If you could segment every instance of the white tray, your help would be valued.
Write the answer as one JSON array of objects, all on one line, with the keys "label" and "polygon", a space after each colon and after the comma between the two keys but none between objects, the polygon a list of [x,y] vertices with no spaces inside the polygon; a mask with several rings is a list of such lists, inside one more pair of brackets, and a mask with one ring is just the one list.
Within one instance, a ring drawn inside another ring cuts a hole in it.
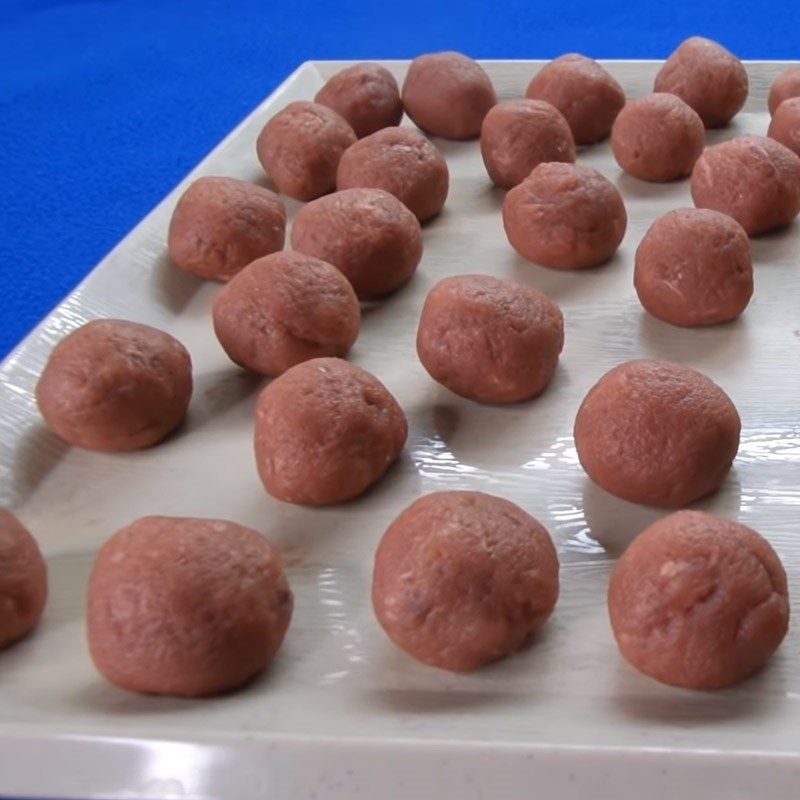
[{"label": "white tray", "polygon": [[[167,262],[164,245],[166,226],[178,193],[198,174],[222,174],[264,182],[253,148],[263,122],[289,101],[308,98],[342,63],[308,63],[303,65],[144,220],[6,361],[0,374],[0,501],[12,507],[39,538],[49,559],[52,593],[42,627],[32,638],[0,654],[0,796],[254,798],[510,800],[517,797],[608,798],[797,798],[800,784],[800,652],[793,632],[765,672],[735,689],[707,695],[664,688],[632,671],[618,656],[606,619],[605,586],[615,555],[657,513],[613,499],[590,484],[577,464],[570,431],[583,393],[604,371],[629,358],[651,356],[687,362],[719,382],[736,402],[743,420],[742,445],[733,471],[720,494],[700,506],[751,525],[768,537],[784,559],[794,598],[800,597],[800,378],[799,227],[754,240],[757,291],[741,321],[700,331],[672,328],[643,313],[632,287],[632,254],[655,216],[690,203],[687,181],[656,187],[621,175],[607,143],[580,152],[580,162],[598,167],[622,189],[630,224],[619,254],[605,267],[575,274],[550,271],[522,262],[505,241],[499,211],[503,196],[487,179],[476,143],[437,142],[446,155],[453,179],[445,212],[425,228],[425,256],[416,278],[395,296],[366,313],[352,360],[380,376],[410,417],[410,440],[400,464],[369,495],[347,505],[317,511],[283,504],[266,497],[256,476],[251,449],[251,416],[260,382],[230,365],[214,338],[208,314],[215,286],[184,276]],[[269,673],[245,691],[224,698],[196,701],[134,696],[111,688],[93,671],[83,639],[84,586],[94,552],[114,530],[147,513],[230,518],[263,531],[287,556],[297,606],[285,645]],[[391,645],[373,619],[368,596],[373,551],[388,522],[416,496],[439,488],[483,489],[512,499],[545,523],[557,541],[562,563],[562,594],[554,615],[534,647],[471,675],[454,675],[417,665]],[[187,426],[176,437],[150,451],[112,456],[69,449],[43,429],[31,392],[49,350],[67,331],[98,315],[135,319],[167,329],[189,346],[195,365],[196,389]],[[440,277],[481,271],[530,283],[561,304],[566,317],[566,346],[553,384],[539,400],[514,407],[486,407],[457,398],[428,378],[413,352],[417,318],[426,292]],[[765,97],[779,64],[750,64],[751,99],[730,129],[710,134],[711,141],[766,129]],[[539,63],[490,62],[486,65],[502,97],[520,96]],[[650,91],[657,63],[612,62],[608,65],[631,97]],[[387,64],[401,78],[406,63]]]}]

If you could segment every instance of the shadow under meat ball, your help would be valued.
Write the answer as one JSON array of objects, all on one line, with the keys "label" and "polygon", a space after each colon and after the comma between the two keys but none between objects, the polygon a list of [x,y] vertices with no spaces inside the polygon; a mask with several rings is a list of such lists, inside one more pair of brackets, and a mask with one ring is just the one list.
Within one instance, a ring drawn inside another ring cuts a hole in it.
[{"label": "shadow under meat ball", "polygon": [[592,144],[608,137],[616,117],[625,104],[625,94],[617,80],[594,60],[579,54],[566,54],[546,64],[528,84],[526,98],[548,102],[561,112],[569,125],[576,145]]},{"label": "shadow under meat ball", "polygon": [[286,210],[279,197],[267,189],[245,181],[220,177],[203,177],[194,181],[179,199],[171,219],[168,234],[168,249],[172,261],[183,270],[202,278],[226,281],[255,259],[281,250],[284,245],[286,222]]},{"label": "shadow under meat ball", "polygon": [[656,93],[628,102],[616,118],[611,135],[611,143],[615,159],[623,170],[637,179],[655,182],[666,182],[678,179],[690,174],[695,163],[703,151],[705,142],[705,130],[701,119],[691,107],[674,94]]},{"label": "shadow under meat ball", "polygon": [[325,358],[307,361],[292,368],[268,385],[259,396],[255,425],[255,452],[257,468],[266,491],[277,499],[303,505],[327,505],[352,499],[380,480],[402,451],[408,434],[406,417],[395,399],[378,379],[366,371],[339,359]]},{"label": "shadow under meat ball", "polygon": [[738,450],[741,424],[737,410],[725,392],[705,375],[682,365],[664,361],[635,360],[621,364],[603,376],[587,394],[577,414],[574,430],[575,444],[580,463],[590,478],[609,493],[631,502],[664,508],[680,508],[716,491],[726,477]]},{"label": "shadow under meat ball", "polygon": [[774,112],[768,131],[768,136],[791,150],[800,157],[800,97],[792,97],[782,102]]},{"label": "shadow under meat ball", "polygon": [[555,371],[564,342],[563,317],[559,307],[541,292],[525,285],[484,275],[448,277],[432,287],[425,301],[417,333],[417,351],[423,365],[432,378],[461,396],[486,403],[513,403],[534,397],[543,391]]},{"label": "shadow under meat ball", "polygon": [[428,139],[418,132],[407,128],[394,127],[383,129],[356,142],[345,152],[340,161],[336,179],[337,189],[366,188],[382,189],[397,197],[422,223],[440,213],[447,197],[449,185],[449,171],[443,155]]},{"label": "shadow under meat ball", "polygon": [[470,58],[458,52],[442,52],[420,56],[411,61],[402,89],[402,100],[406,113],[418,127],[430,134],[448,139],[461,140],[474,138],[480,135],[482,121],[497,99],[491,80],[483,68]]},{"label": "shadow under meat ball", "polygon": [[575,144],[569,126],[561,113],[547,102],[524,99],[507,101],[495,105],[484,118],[481,133],[481,154],[489,176],[497,186],[508,189],[522,182],[538,164],[549,162],[574,162],[576,155]]},{"label": "shadow under meat ball", "polygon": [[386,68],[370,63],[362,63],[342,70],[333,75],[317,93],[313,101],[331,108],[350,124],[357,137],[361,138],[385,127],[399,126],[403,113],[403,106],[397,82],[393,76]]},{"label": "shadow under meat ball", "polygon": [[337,169],[340,159],[345,150],[356,141],[356,135],[348,123],[336,112],[321,104],[304,101],[295,101],[287,106],[268,121],[257,139],[256,148],[259,161],[280,192],[300,201],[309,201],[335,189]]},{"label": "shadow under meat ball", "polygon": [[664,684],[698,690],[721,689],[745,679],[763,667],[781,643],[787,631],[790,614],[786,573],[776,553],[765,539],[749,527],[697,511],[679,511],[656,522],[637,537],[619,559],[609,582],[608,599],[609,617],[621,654],[633,667]]},{"label": "shadow under meat ball", "polygon": [[191,360],[186,348],[175,338],[164,332],[143,324],[111,319],[92,321],[75,330],[59,342],[53,350],[36,387],[36,397],[39,408],[48,426],[69,444],[92,450],[109,451],[128,451],[150,446],[160,441],[179,426],[185,417],[192,391]]},{"label": "shadow under meat ball", "polygon": [[38,624],[46,604],[48,592],[47,566],[35,539],[10,511],[0,508],[0,649],[10,645],[27,636]]},{"label": "shadow under meat ball", "polygon": [[623,200],[617,189],[599,171],[584,166],[562,163],[545,163],[536,167],[528,178],[507,193],[502,210],[504,228],[510,244],[525,259],[549,268],[570,270],[589,268],[605,262],[616,252],[624,236],[627,225],[627,216]]},{"label": "shadow under meat ball", "polygon": [[420,662],[446,670],[469,671],[519,651],[550,617],[559,595],[559,565],[556,550],[545,527],[519,507],[502,498],[479,492],[449,491],[426,495],[409,506],[391,524],[381,540],[375,556],[372,589],[373,608],[380,625],[395,644]]},{"label": "shadow under meat ball", "polygon": [[691,192],[695,206],[719,211],[733,217],[751,237],[787,225],[800,213],[800,157],[783,145],[767,137],[755,136],[742,136],[706,149],[695,165],[691,179]]},{"label": "shadow under meat ball", "polygon": [[727,125],[745,104],[748,93],[748,77],[742,62],[720,44],[702,37],[691,37],[683,42],[672,54],[655,77],[654,92],[667,92],[678,96],[696,111],[707,128],[717,128]]},{"label": "shadow under meat ball", "polygon": [[791,98],[800,96],[800,65],[789,67],[779,74],[772,84],[769,94],[768,101],[768,107],[770,114],[774,114],[783,101]]},{"label": "shadow under meat ball", "polygon": [[332,265],[313,257],[294,252],[280,252],[252,262],[215,296],[213,307],[213,322],[216,335],[229,357],[242,367],[267,376],[277,376],[296,364],[317,357],[347,355],[359,333],[360,309],[357,297],[344,275]]},{"label": "shadow under meat ball", "polygon": [[313,201],[302,208],[294,218],[291,235],[292,248],[322,259],[338,268],[352,285],[358,297],[363,300],[376,299],[397,290],[409,280],[416,270],[422,256],[423,242],[420,223],[411,211],[393,195],[380,189],[355,188],[342,190]]},{"label": "shadow under meat ball", "polygon": [[753,293],[753,269],[750,242],[745,230],[729,215],[706,209],[677,209],[657,219],[646,233],[635,254],[634,285],[643,307],[653,315],[671,324],[682,326],[708,325],[733,320],[745,310]]},{"label": "shadow under meat ball", "polygon": [[263,670],[272,661],[283,640],[291,618],[293,598],[284,574],[281,557],[259,532],[225,520],[147,516],[116,532],[98,553],[90,578],[88,590],[87,629],[90,654],[99,672],[116,687],[140,693],[196,697],[219,694],[238,687]]}]

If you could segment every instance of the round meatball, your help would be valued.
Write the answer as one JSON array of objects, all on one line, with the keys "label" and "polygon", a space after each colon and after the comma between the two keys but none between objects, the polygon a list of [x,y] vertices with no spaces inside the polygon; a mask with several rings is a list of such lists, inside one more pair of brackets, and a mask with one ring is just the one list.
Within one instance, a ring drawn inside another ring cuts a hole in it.
[{"label": "round meatball", "polygon": [[298,101],[290,104],[269,120],[258,137],[256,147],[259,161],[280,192],[300,201],[308,201],[332,191],[335,187],[338,164],[345,150],[356,141],[356,135],[348,123],[337,113],[324,105],[305,101]]},{"label": "round meatball", "polygon": [[554,302],[534,288],[484,275],[449,277],[436,284],[426,298],[417,333],[417,351],[424,367],[434,379],[461,396],[486,403],[512,403],[531,398],[542,392],[554,373],[564,341],[562,312]]},{"label": "round meatball", "polygon": [[512,247],[524,258],[546,267],[557,269],[582,269],[598,265],[608,260],[616,251],[624,236],[627,225],[627,216],[623,200],[617,189],[598,171],[588,167],[563,163],[545,163],[535,167],[529,178],[508,192],[502,209],[505,232]]},{"label": "round meatball", "polygon": [[34,538],[11,512],[0,507],[0,649],[26,637],[37,625],[45,607],[48,591],[46,564]]},{"label": "round meatball", "polygon": [[315,102],[331,108],[349,123],[359,139],[380,129],[399,125],[403,114],[403,106],[396,80],[386,68],[372,63],[361,63],[340,71],[333,75],[317,93],[314,98]]},{"label": "round meatball", "polygon": [[800,213],[800,157],[783,145],[767,137],[753,136],[742,136],[707,149],[695,164],[691,179],[691,191],[695,206],[719,211],[733,217],[751,237],[787,225]]},{"label": "round meatball", "polygon": [[170,224],[168,235],[168,249],[172,261],[183,270],[202,278],[227,281],[254,259],[282,250],[284,244],[286,221],[285,207],[277,195],[267,189],[248,182],[222,177],[202,177],[193,182],[177,202]]},{"label": "round meatball", "polygon": [[747,306],[753,293],[753,270],[750,243],[746,233],[733,218],[719,212],[705,209],[679,209],[668,213],[654,222],[639,245],[635,259],[634,285],[643,307],[653,315],[671,324],[682,326],[708,325],[732,320],[739,316]]},{"label": "round meatball", "polygon": [[795,65],[787,68],[776,78],[771,87],[768,99],[768,106],[770,114],[774,114],[783,101],[787,99],[800,96],[800,65]]},{"label": "round meatball", "polygon": [[654,91],[677,95],[696,111],[707,128],[718,128],[726,125],[743,107],[748,95],[748,78],[742,62],[718,43],[702,37],[691,37],[683,42],[672,54],[658,73],[654,85]]},{"label": "round meatball", "polygon": [[481,153],[489,176],[497,186],[508,189],[522,182],[538,164],[549,162],[574,162],[576,156],[575,145],[570,128],[562,114],[547,102],[523,99],[507,101],[495,105],[484,118],[481,133]]},{"label": "round meatball", "polygon": [[526,98],[546,101],[555,107],[565,118],[571,129],[576,145],[590,144],[607,138],[611,131],[614,120],[625,104],[625,97],[622,87],[609,73],[594,60],[579,54],[566,54],[545,65],[531,81],[527,88]]},{"label": "round meatball", "polygon": [[405,284],[415,272],[422,256],[423,244],[421,227],[413,213],[394,196],[381,189],[356,188],[339,191],[311,202],[299,211],[293,222],[291,238],[294,249],[320,258],[336,266],[350,282],[359,298],[369,300],[387,295]]},{"label": "round meatball", "polygon": [[448,139],[461,140],[474,138],[480,135],[482,122],[487,113],[497,101],[495,91],[489,76],[475,61],[460,53],[454,52],[442,52],[419,56],[411,62],[402,89],[402,100],[406,113],[419,128],[433,135]]},{"label": "round meatball", "polygon": [[768,131],[768,136],[793,151],[796,155],[800,156],[800,96],[784,100],[774,113]]},{"label": "round meatball", "polygon": [[616,565],[608,589],[608,610],[613,631],[622,656],[637,669],[664,684],[699,690],[721,689],[744,679],[761,669],[780,645],[787,631],[790,614],[786,573],[776,553],[764,538],[749,527],[697,511],[679,511],[652,524],[631,543]]},{"label": "round meatball", "polygon": [[665,508],[675,508],[685,506],[715,491],[725,479],[738,449],[741,424],[736,408],[723,390],[703,374],[679,364],[650,360],[634,360],[612,369],[589,391],[578,412],[574,431],[575,443],[580,463],[593,481],[608,492],[631,502]]},{"label": "round meatball", "polygon": [[107,451],[129,451],[150,446],[162,440],[183,422],[192,392],[192,371],[189,353],[180,342],[168,334],[149,326],[126,321],[109,319],[89,322],[60,341],[53,350],[36,387],[36,397],[39,408],[48,426],[69,444],[92,450]]},{"label": "round meatball", "polygon": [[291,618],[293,601],[280,556],[258,532],[227,520],[147,516],[116,532],[100,550],[91,573],[88,589],[87,628],[90,654],[99,672],[111,683],[124,689],[141,693],[195,697],[219,694],[238,687],[260,672],[271,662],[282,642]]},{"label": "round meatball", "polygon": [[448,491],[429,494],[417,500],[399,515],[385,533],[376,552],[372,589],[372,602],[377,619],[392,641],[415,659],[429,665],[455,671],[468,671],[511,654],[522,648],[550,617],[559,594],[559,565],[556,551],[547,530],[524,510],[505,499],[480,492]]},{"label": "round meatball", "polygon": [[258,401],[255,428],[255,452],[258,471],[267,492],[280,500],[305,505],[317,506],[342,502],[358,496],[380,479],[400,455],[407,437],[407,422],[404,413],[394,398],[377,378],[360,368],[339,359],[323,358],[304,362],[290,369],[263,390]]},{"label": "round meatball", "polygon": [[215,298],[213,306],[213,321],[215,332],[224,350],[234,362],[247,369],[273,378],[299,363],[319,356],[345,356],[359,335],[360,307],[353,289],[339,270],[324,261],[298,253],[282,252],[255,261],[238,274]]},{"label": "round meatball", "polygon": [[382,189],[397,197],[422,222],[434,217],[442,210],[448,193],[449,174],[446,162],[440,151],[419,132],[407,128],[391,127],[385,128],[358,141],[345,152],[339,164],[336,181],[338,190],[354,188],[373,188]]},{"label": "round meatball", "polygon": [[656,182],[667,182],[689,175],[695,163],[703,151],[705,140],[705,130],[699,115],[675,94],[655,93],[627,103],[615,120],[611,136],[611,143],[615,158],[622,169],[638,179]]}]

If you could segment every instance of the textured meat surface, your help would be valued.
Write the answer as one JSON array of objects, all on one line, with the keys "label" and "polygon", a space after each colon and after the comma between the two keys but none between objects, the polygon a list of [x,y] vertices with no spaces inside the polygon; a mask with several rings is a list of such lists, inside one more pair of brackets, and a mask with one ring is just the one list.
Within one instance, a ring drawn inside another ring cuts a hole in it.
[{"label": "textured meat surface", "polygon": [[696,111],[707,128],[723,127],[741,110],[747,98],[749,85],[747,74],[740,60],[718,43],[702,37],[691,37],[683,42],[667,60],[655,79],[654,91],[676,94]]},{"label": "textured meat surface", "polygon": [[411,62],[402,89],[402,100],[406,113],[419,128],[433,135],[449,139],[461,140],[474,138],[480,135],[482,122],[487,113],[497,101],[495,90],[487,73],[475,61],[458,52],[442,52],[419,56]]},{"label": "textured meat surface", "polygon": [[564,163],[546,163],[538,165],[526,180],[509,191],[503,205],[503,223],[509,241],[516,251],[526,259],[547,267],[558,269],[580,269],[596,266],[608,260],[618,248],[624,236],[627,225],[627,214],[619,191],[598,171],[588,167]]},{"label": "textured meat surface", "polygon": [[354,188],[338,191],[309,203],[298,212],[293,222],[291,238],[293,248],[331,263],[343,273],[360,299],[374,299],[391,293],[407,282],[416,270],[422,256],[423,244],[421,227],[415,215],[393,195],[381,189]]},{"label": "textured meat surface", "polygon": [[753,269],[750,242],[746,232],[732,217],[707,209],[677,209],[656,220],[643,238],[636,252],[634,278],[635,287],[642,305],[653,315],[669,323],[684,326],[708,325],[732,320],[739,316],[747,306],[753,293]]},{"label": "textured meat surface", "polygon": [[664,93],[655,93],[627,103],[615,120],[611,136],[611,143],[615,158],[622,169],[639,179],[656,182],[667,182],[689,175],[696,161],[703,151],[705,140],[705,130],[699,115],[686,103],[675,95]]},{"label": "textured meat surface", "polygon": [[245,368],[264,375],[277,376],[298,363],[317,357],[346,355],[359,335],[360,309],[356,295],[344,275],[332,265],[313,257],[293,252],[280,252],[255,261],[238,274],[214,299],[213,318],[215,332],[223,348],[232,360]]},{"label": "textured meat surface", "polygon": [[547,63],[528,84],[526,98],[546,101],[559,110],[569,124],[576,144],[590,144],[607,138],[611,131],[614,120],[625,104],[625,96],[621,86],[609,73],[594,60],[579,54],[566,54]]},{"label": "textured meat surface", "polygon": [[732,216],[752,236],[788,225],[800,212],[800,157],[783,145],[767,137],[755,136],[742,136],[708,148],[696,162],[691,179],[692,198],[697,207],[713,209]]},{"label": "textured meat surface", "polygon": [[286,221],[286,211],[279,197],[267,189],[245,181],[220,177],[203,177],[194,181],[178,201],[170,223],[168,235],[168,248],[172,261],[183,270],[203,278],[226,281],[255,259],[281,250],[284,244]]},{"label": "textured meat surface", "polygon": [[217,694],[237,687],[265,668],[279,649],[289,624],[293,603],[280,556],[258,532],[229,521],[155,516],[144,517],[117,532],[100,550],[90,578],[88,592],[87,627],[90,652],[96,667],[109,682],[131,691],[192,697]]},{"label": "textured meat surface", "polygon": [[589,391],[577,414],[574,433],[579,461],[591,479],[608,492],[631,502],[666,508],[676,508],[687,505],[716,490],[727,475],[738,449],[741,424],[737,410],[723,390],[703,374],[682,365],[663,361],[638,360],[625,363],[611,370]]},{"label": "textured meat surface", "polygon": [[156,444],[179,426],[184,418],[192,392],[191,359],[184,346],[169,334],[145,325],[121,320],[98,320],[87,323],[70,334],[56,345],[37,384],[36,396],[40,411],[51,429],[70,444],[93,450],[110,451],[134,450]]},{"label": "textured meat surface", "polygon": [[562,114],[549,103],[537,100],[524,99],[507,101],[495,105],[484,118],[481,131],[481,153],[490,178],[499,187],[510,188],[522,182],[538,164],[549,162],[574,162],[576,155],[575,145],[570,128]]},{"label": "textured meat surface", "polygon": [[680,511],[655,523],[636,538],[617,563],[609,585],[608,606],[612,628],[622,655],[637,669],[666,684],[695,689],[717,689],[736,683],[763,667],[787,634],[789,607],[786,573],[777,555],[766,540],[750,528],[697,511]]},{"label": "textured meat surface", "polygon": [[339,164],[336,180],[337,189],[364,188],[383,189],[398,198],[422,222],[434,217],[442,210],[448,193],[449,175],[447,164],[441,152],[419,132],[405,128],[394,127],[383,129],[358,141],[345,152]]},{"label": "textured meat surface", "polygon": [[317,93],[313,101],[331,108],[350,124],[359,139],[380,129],[399,125],[403,114],[403,107],[397,82],[387,69],[376,64],[362,63],[342,70],[333,75]]},{"label": "textured meat surface", "polygon": [[305,101],[296,101],[288,105],[268,121],[257,139],[256,148],[259,161],[280,192],[300,201],[308,201],[331,191],[335,188],[337,168],[342,155],[348,147],[356,141],[356,135],[348,123],[336,112],[324,105]]},{"label": "textured meat surface", "polygon": [[340,502],[356,497],[380,479],[399,456],[406,441],[408,429],[404,413],[394,398],[377,378],[360,368],[339,359],[323,358],[304,362],[286,372],[263,390],[258,401],[255,428],[255,452],[258,471],[267,492],[281,500],[306,505],[322,505]]},{"label": "textured meat surface", "polygon": [[471,670],[520,650],[552,614],[559,592],[559,566],[556,552],[546,528],[519,507],[504,499],[483,493],[454,491],[428,494],[405,509],[387,529],[376,552],[372,589],[373,607],[378,621],[394,643],[417,660],[436,667],[458,671]]},{"label": "textured meat surface", "polygon": [[421,362],[433,378],[461,396],[488,403],[511,403],[534,397],[544,389],[554,373],[564,341],[563,316],[558,306],[542,293],[532,287],[483,275],[449,277],[436,284],[426,298],[418,328],[417,349]]},{"label": "textured meat surface", "polygon": [[0,649],[20,640],[36,627],[44,610],[48,593],[47,567],[34,538],[12,513],[0,507]]}]

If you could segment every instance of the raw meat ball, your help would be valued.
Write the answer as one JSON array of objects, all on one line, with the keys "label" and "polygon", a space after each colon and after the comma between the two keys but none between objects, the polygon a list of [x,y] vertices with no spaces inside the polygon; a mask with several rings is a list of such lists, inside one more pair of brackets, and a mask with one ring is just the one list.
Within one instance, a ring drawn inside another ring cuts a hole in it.
[{"label": "raw meat ball", "polygon": [[663,93],[655,93],[627,103],[615,120],[611,136],[611,142],[614,155],[621,168],[631,175],[642,180],[657,182],[667,182],[689,175],[695,163],[703,151],[705,140],[705,130],[701,119],[693,109],[676,95]]},{"label": "raw meat ball", "polygon": [[545,163],[536,167],[528,178],[508,192],[503,205],[503,222],[508,240],[517,252],[526,259],[547,267],[558,269],[582,269],[598,265],[608,260],[616,251],[624,236],[627,224],[626,209],[618,191],[600,172],[588,167],[563,163]]},{"label": "raw meat ball", "polygon": [[439,214],[443,207],[448,193],[449,174],[446,162],[440,151],[420,133],[411,129],[395,127],[385,128],[358,141],[347,150],[340,161],[336,182],[338,190],[354,188],[372,188],[383,189],[396,197],[413,212],[419,221],[423,222]]},{"label": "raw meat ball", "polygon": [[433,135],[449,139],[461,140],[474,138],[480,135],[482,121],[497,100],[493,85],[488,75],[475,61],[460,53],[454,52],[443,52],[419,56],[411,62],[402,89],[402,100],[406,113],[419,128]]},{"label": "raw meat ball", "polygon": [[696,207],[716,210],[732,216],[751,237],[787,225],[800,213],[800,158],[785,146],[767,137],[742,136],[707,149],[695,164],[691,180],[691,193]]},{"label": "raw meat ball", "polygon": [[283,641],[292,613],[293,601],[280,556],[257,531],[223,520],[150,516],[116,532],[98,553],[88,586],[87,630],[90,653],[97,669],[108,681],[121,688],[141,693],[195,697],[218,694],[237,688],[269,665]]},{"label": "raw meat ball", "polygon": [[656,522],[639,535],[622,555],[611,577],[608,593],[608,609],[614,634],[623,657],[640,671],[665,684],[699,690],[719,689],[741,681],[763,667],[781,643],[787,631],[790,614],[786,574],[778,556],[766,540],[749,527],[697,511],[679,511]]},{"label": "raw meat ball", "polygon": [[380,189],[355,188],[339,191],[311,202],[299,211],[293,222],[291,238],[294,249],[322,259],[336,266],[350,282],[359,298],[366,300],[378,298],[394,291],[407,282],[415,271],[422,257],[423,243],[420,225],[414,214],[393,195]]},{"label": "raw meat ball", "polygon": [[625,97],[622,87],[602,66],[592,59],[579,54],[566,54],[550,62],[541,69],[529,84],[526,93],[526,98],[547,101],[562,113],[570,127],[576,144],[590,144],[607,138],[611,131],[614,120],[625,104]]},{"label": "raw meat ball", "polygon": [[768,136],[793,151],[796,155],[800,155],[800,96],[790,98],[782,102],[774,112],[768,131]]},{"label": "raw meat ball", "polygon": [[29,634],[38,624],[46,603],[48,592],[47,567],[34,538],[13,514],[6,509],[0,508],[0,649],[12,644]]},{"label": "raw meat ball", "polygon": [[559,594],[559,565],[556,551],[546,529],[522,509],[505,499],[480,492],[448,491],[425,495],[403,511],[387,529],[376,552],[372,589],[373,609],[380,624],[393,642],[418,661],[443,669],[466,672],[511,654],[522,648],[550,617]]},{"label": "raw meat ball", "polygon": [[185,417],[192,391],[191,359],[185,347],[171,335],[149,326],[126,321],[109,319],[89,322],[62,339],[53,350],[36,387],[36,397],[39,408],[48,426],[69,444],[92,450],[109,451],[127,451],[147,447],[160,441],[179,426]]},{"label": "raw meat ball", "polygon": [[370,63],[361,63],[340,71],[331,77],[314,97],[315,102],[331,108],[350,124],[359,139],[380,129],[399,125],[403,114],[403,106],[396,80],[386,68]]},{"label": "raw meat ball", "polygon": [[288,105],[268,121],[258,137],[256,147],[259,161],[280,192],[300,201],[307,201],[328,193],[335,188],[337,169],[341,157],[345,150],[356,141],[356,135],[348,123],[334,111],[321,104],[298,100]]},{"label": "raw meat ball", "polygon": [[774,114],[783,101],[790,98],[800,96],[800,65],[789,67],[785,70],[776,78],[771,87],[768,100],[768,106],[770,114]]},{"label": "raw meat ball", "polygon": [[508,101],[496,104],[484,118],[481,133],[481,153],[489,176],[496,185],[505,188],[510,188],[522,182],[539,163],[554,162],[574,162],[576,154],[574,141],[568,124],[560,112],[547,102],[526,99]]},{"label": "raw meat ball", "polygon": [[689,504],[715,491],[725,479],[738,450],[741,422],[735,407],[723,390],[703,374],[682,365],[664,361],[634,360],[620,365],[609,372],[589,391],[577,414],[574,431],[575,443],[580,462],[590,478],[607,492],[634,503],[665,508],[678,508]]},{"label": "raw meat ball", "polygon": [[739,316],[747,306],[753,293],[753,270],[750,243],[746,233],[733,218],[719,212],[705,209],[677,209],[656,220],[645,235],[636,252],[634,280],[636,290],[643,307],[655,316],[674,325],[687,326],[708,325],[732,320]]},{"label": "raw meat ball", "polygon": [[742,62],[718,43],[702,37],[691,37],[683,42],[671,55],[659,72],[655,80],[654,91],[670,93],[678,96],[696,111],[707,128],[717,128],[726,125],[743,107],[748,95],[748,78]]},{"label": "raw meat ball", "polygon": [[403,411],[388,390],[370,373],[339,359],[321,358],[304,362],[290,369],[266,387],[259,397],[255,427],[255,452],[258,471],[267,492],[280,500],[306,505],[327,505],[355,498],[378,481],[398,458],[407,438],[407,422]]},{"label": "raw meat ball", "polygon": [[255,372],[275,377],[300,362],[323,356],[345,356],[354,343],[359,333],[360,309],[355,292],[340,271],[324,261],[298,253],[282,252],[259,259],[248,266],[217,294],[213,306],[213,320],[215,332],[224,350],[234,362]]},{"label": "raw meat ball", "polygon": [[449,277],[436,284],[427,296],[420,320],[417,338],[417,351],[424,367],[433,378],[459,395],[485,403],[513,403],[536,396],[545,388],[554,373],[564,341],[562,312],[554,302],[534,288],[484,275]]},{"label": "raw meat ball", "polygon": [[185,271],[203,278],[227,281],[254,259],[282,250],[284,243],[286,220],[286,211],[279,197],[269,190],[247,182],[224,177],[202,177],[193,182],[177,202],[170,224],[168,235],[168,249],[173,262]]}]

